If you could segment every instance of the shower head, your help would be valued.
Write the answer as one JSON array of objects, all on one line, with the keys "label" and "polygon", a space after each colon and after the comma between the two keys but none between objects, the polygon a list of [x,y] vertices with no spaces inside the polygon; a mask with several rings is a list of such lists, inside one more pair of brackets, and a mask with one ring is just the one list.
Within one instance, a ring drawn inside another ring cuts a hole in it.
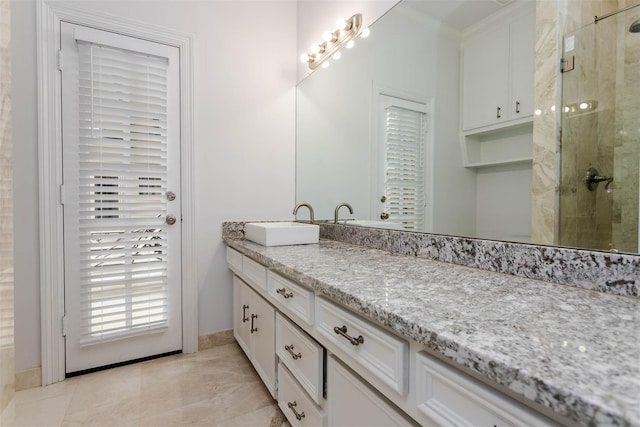
[{"label": "shower head", "polygon": [[629,29],[629,32],[634,33],[640,33],[640,18],[632,23]]}]

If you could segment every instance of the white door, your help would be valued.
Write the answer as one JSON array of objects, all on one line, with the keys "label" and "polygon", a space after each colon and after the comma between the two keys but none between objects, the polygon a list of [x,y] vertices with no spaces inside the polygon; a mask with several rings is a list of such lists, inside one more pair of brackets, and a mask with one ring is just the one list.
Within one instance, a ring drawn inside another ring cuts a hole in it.
[{"label": "white door", "polygon": [[427,106],[421,103],[405,100],[390,96],[381,95],[379,112],[380,132],[378,179],[377,187],[378,191],[375,202],[378,206],[377,214],[381,220],[400,228],[413,231],[429,231],[426,226],[429,222],[427,210],[428,198],[427,189],[427,179],[429,167],[427,129]]},{"label": "white door", "polygon": [[179,79],[178,48],[62,22],[61,40],[63,151],[63,185],[61,197],[64,205],[65,302],[66,372],[71,373],[182,349],[181,266]]}]

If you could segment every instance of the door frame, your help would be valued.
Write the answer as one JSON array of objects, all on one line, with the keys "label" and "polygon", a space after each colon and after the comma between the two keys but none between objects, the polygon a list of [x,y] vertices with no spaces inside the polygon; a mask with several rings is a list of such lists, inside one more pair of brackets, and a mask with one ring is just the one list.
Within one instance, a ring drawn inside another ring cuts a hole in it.
[{"label": "door frame", "polygon": [[197,279],[196,265],[194,184],[193,101],[193,36],[188,34],[129,19],[45,0],[38,0],[37,5],[37,57],[39,197],[41,344],[42,386],[65,380],[65,343],[62,320],[65,312],[64,295],[63,207],[61,203],[62,165],[61,81],[59,67],[65,64],[59,60],[60,22],[63,21],[178,47],[180,54],[180,119],[181,151],[182,243],[182,345],[184,353],[192,353],[198,350]]}]

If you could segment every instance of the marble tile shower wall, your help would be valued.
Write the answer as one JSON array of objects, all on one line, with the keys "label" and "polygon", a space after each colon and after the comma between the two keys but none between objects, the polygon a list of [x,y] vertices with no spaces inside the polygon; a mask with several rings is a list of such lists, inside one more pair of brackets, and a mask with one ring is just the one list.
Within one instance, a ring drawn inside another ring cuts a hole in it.
[{"label": "marble tile shower wall", "polygon": [[[320,224],[320,239],[336,240],[347,243],[445,262],[496,272],[508,274],[619,295],[638,297],[640,284],[640,256],[564,248],[513,243],[428,234],[329,224]],[[234,238],[243,238],[244,222],[224,222],[223,227],[223,236]]]},{"label": "marble tile shower wall", "polygon": [[[640,8],[615,15],[594,25],[592,16],[602,14],[601,10],[617,9],[616,3],[605,9],[587,7],[588,3],[581,7],[591,18],[570,35],[574,37],[575,43],[572,53],[576,59],[576,69],[563,75],[563,104],[576,104],[588,100],[598,102],[594,112],[578,113],[570,112],[563,115],[563,139],[560,158],[559,215],[559,241],[561,245],[607,250],[613,248],[626,252],[638,252],[638,175],[640,154],[637,142],[640,136],[637,122],[640,115],[640,88],[631,83],[639,78],[640,37],[628,32],[629,24],[640,16]],[[612,193],[605,192],[602,184],[590,192],[583,182],[587,167],[596,167],[601,175],[613,176]],[[571,22],[570,26],[579,26],[578,22]]]},{"label": "marble tile shower wall", "polygon": [[14,283],[13,270],[13,189],[11,113],[11,54],[10,9],[9,0],[0,0],[0,426],[13,425],[15,406],[14,402],[15,382],[14,359],[14,296],[13,289]]},{"label": "marble tile shower wall", "polygon": [[[563,76],[558,65],[563,55],[562,42],[563,36],[593,23],[594,16],[601,16],[628,6],[640,4],[640,0],[536,0],[536,62],[534,104],[539,113],[534,116],[532,192],[532,240],[541,244],[553,244],[558,238],[560,221],[556,221],[559,206],[556,184],[559,180],[559,166],[556,161],[560,150],[561,109],[554,106],[562,105],[561,92]],[[620,242],[621,247],[628,247],[625,238],[633,238],[633,230],[637,230],[638,216],[633,217],[633,209],[627,214],[625,203],[632,204],[638,195],[629,195],[619,192],[618,196],[623,198],[622,202],[609,215],[613,217],[613,224],[609,228],[615,242]],[[634,164],[628,165],[633,160],[632,155],[636,155],[632,150],[640,150],[637,143],[632,146],[624,144],[624,148],[614,147],[614,162],[627,170],[635,171],[635,178],[624,176],[624,180],[630,183],[637,178],[638,167]],[[630,112],[624,114],[625,125],[637,130],[639,128],[627,120],[628,114],[637,120],[639,116],[637,106],[635,112],[628,111],[629,103],[638,102],[637,87],[625,88],[623,109]],[[624,64],[624,74],[630,78],[640,73],[640,68],[634,60]],[[569,228],[579,220],[574,216],[563,225]],[[629,50],[626,59],[640,57],[633,51]],[[574,205],[567,207],[577,213],[577,195]],[[577,235],[578,228],[574,226],[568,230]],[[616,216],[622,212],[626,212],[617,223]],[[626,138],[634,138],[637,142],[637,136],[630,135]],[[625,156],[623,162],[618,161],[620,156]],[[616,88],[610,87],[610,93],[614,93]],[[625,43],[632,43],[629,37]],[[586,169],[578,175],[584,175]],[[604,219],[605,213],[599,216]],[[630,199],[623,200],[627,195]]]},{"label": "marble tile shower wall", "polygon": [[[640,177],[638,173],[640,166],[640,84],[620,84],[615,94],[621,99],[622,107],[618,118],[622,123],[622,127],[625,131],[619,133],[614,143],[613,153],[615,166],[614,175],[619,176],[623,184],[620,191],[614,192],[614,219],[612,233],[614,241],[620,242],[622,248],[640,247],[638,239],[639,199]],[[628,82],[640,82],[640,34],[628,32],[629,23],[640,19],[640,7],[625,12],[625,18],[619,28],[623,35],[623,51],[625,56],[624,67],[624,79]],[[616,128],[620,128],[620,123],[616,123]],[[640,5],[639,0],[634,1]]]}]

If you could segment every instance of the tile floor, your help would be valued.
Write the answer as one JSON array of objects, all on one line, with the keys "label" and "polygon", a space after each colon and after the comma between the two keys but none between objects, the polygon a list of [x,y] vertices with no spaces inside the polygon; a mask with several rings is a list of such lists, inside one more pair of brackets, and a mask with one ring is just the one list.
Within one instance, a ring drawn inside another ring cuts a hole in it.
[{"label": "tile floor", "polygon": [[235,342],[193,354],[172,356],[77,377],[53,385],[16,392],[15,399],[15,426],[119,426],[256,426],[273,427],[288,426],[287,422],[240,348]]}]

